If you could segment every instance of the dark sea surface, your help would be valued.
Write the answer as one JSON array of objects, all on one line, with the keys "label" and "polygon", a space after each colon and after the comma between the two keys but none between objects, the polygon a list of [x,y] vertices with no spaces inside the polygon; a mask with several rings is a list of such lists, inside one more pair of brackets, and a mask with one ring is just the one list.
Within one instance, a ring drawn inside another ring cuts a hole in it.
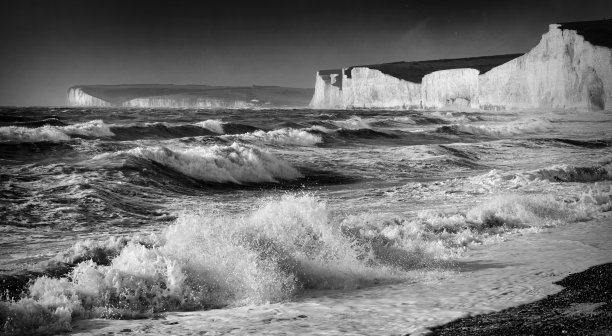
[{"label": "dark sea surface", "polygon": [[587,220],[599,212],[611,210],[612,150],[612,112],[515,112],[283,110],[229,110],[69,108],[0,108],[0,285],[5,297],[0,304],[0,325],[3,332],[16,333],[28,329],[67,330],[74,319],[96,317],[117,318],[146,317],[163,311],[205,309],[292,300],[310,289],[347,290],[412,279],[415,271],[451,269],[454,258],[472,245],[485,243],[508,232],[566,225]]}]

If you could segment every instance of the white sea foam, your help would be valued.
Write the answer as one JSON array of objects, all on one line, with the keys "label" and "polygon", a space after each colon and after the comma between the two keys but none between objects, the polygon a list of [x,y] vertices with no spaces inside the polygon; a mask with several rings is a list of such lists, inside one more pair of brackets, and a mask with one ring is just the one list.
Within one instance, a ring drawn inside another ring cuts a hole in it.
[{"label": "white sea foam", "polygon": [[275,182],[279,180],[292,180],[302,177],[302,174],[288,163],[259,148],[234,143],[229,146],[222,146],[218,145],[207,147],[199,147],[183,149],[171,149],[162,146],[148,147],[138,147],[125,152],[130,155],[150,160],[180,172],[193,178],[204,181],[224,183],[229,182],[238,184],[242,183]]},{"label": "white sea foam", "polygon": [[520,121],[497,125],[486,125],[458,124],[450,126],[457,131],[477,135],[493,136],[498,137],[511,136],[523,134],[542,132],[550,130],[552,128],[552,124],[548,121],[543,119],[534,119],[526,121]]},{"label": "white sea foam", "polygon": [[224,128],[223,126],[224,122],[220,120],[216,119],[210,119],[208,120],[202,121],[195,123],[195,125],[206,129],[212,132],[220,134],[224,134]]},{"label": "white sea foam", "polygon": [[280,145],[309,146],[313,146],[322,142],[321,136],[307,132],[306,130],[301,130],[290,128],[284,128],[270,131],[264,131],[260,130],[238,135],[227,135],[222,137],[225,139],[240,139],[246,141],[265,144]]},{"label": "white sea foam", "polygon": [[[486,234],[583,220],[589,218],[589,204],[610,200],[610,190],[590,193],[574,203],[560,201],[549,195],[501,194],[464,212],[421,211],[415,219],[407,220],[383,214],[367,213],[336,219],[323,202],[310,195],[289,195],[267,201],[253,211],[235,215],[221,215],[195,211],[181,214],[175,223],[143,244],[137,240],[111,240],[98,244],[89,243],[73,248],[67,255],[69,260],[82,260],[67,277],[56,279],[41,276],[30,284],[27,296],[17,301],[0,303],[0,318],[3,330],[17,333],[29,330],[69,330],[71,319],[87,317],[137,317],[163,311],[276,302],[289,299],[304,288],[326,289],[355,287],[375,282],[405,279],[405,271],[447,259],[457,252],[451,246],[460,247],[483,240]],[[109,264],[96,264],[93,251],[100,248],[110,252],[112,260]]]},{"label": "white sea foam", "polygon": [[607,164],[578,167],[570,165],[562,164],[534,170],[517,172],[513,171],[502,171],[494,169],[484,174],[470,178],[470,181],[475,184],[513,188],[527,185],[532,183],[551,182],[595,182],[599,181],[612,180],[612,163]]},{"label": "white sea foam", "polygon": [[353,130],[364,129],[370,129],[371,125],[365,120],[357,116],[353,116],[348,119],[344,120],[340,120],[332,121],[332,123],[341,128]]},{"label": "white sea foam", "polygon": [[54,126],[46,125],[42,127],[34,128],[30,128],[15,126],[10,126],[0,127],[0,140],[12,142],[38,142],[47,141],[56,142],[70,140],[72,135],[77,135],[91,137],[109,137],[114,135],[111,131],[108,125],[101,120],[94,120],[87,122],[64,126]]},{"label": "white sea foam", "polygon": [[[374,282],[404,278],[403,267],[415,266],[414,260],[421,260],[428,257],[423,254],[433,248],[426,242],[411,245],[408,231],[393,227],[398,223],[389,223],[383,231],[378,231],[357,217],[342,223],[334,222],[325,204],[311,196],[288,196],[269,201],[250,213],[222,216],[196,212],[182,214],[175,223],[145,245],[132,242],[125,245],[109,265],[101,265],[89,260],[79,263],[68,276],[60,279],[40,277],[30,285],[28,296],[16,302],[0,302],[0,321],[4,322],[3,329],[18,332],[29,329],[64,330],[69,329],[71,319],[81,317],[136,317],[169,310],[213,307],[221,305],[241,305],[282,301],[291,297],[304,288],[350,288]],[[111,243],[113,249],[123,244]]]}]

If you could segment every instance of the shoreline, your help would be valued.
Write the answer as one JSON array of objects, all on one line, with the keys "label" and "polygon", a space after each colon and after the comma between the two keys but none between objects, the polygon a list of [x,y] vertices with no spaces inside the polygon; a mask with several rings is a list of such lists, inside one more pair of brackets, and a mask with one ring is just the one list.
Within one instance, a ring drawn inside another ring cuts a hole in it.
[{"label": "shoreline", "polygon": [[570,334],[609,335],[612,331],[612,285],[609,281],[612,274],[612,263],[607,263],[600,265],[594,266],[582,272],[574,273],[555,283],[565,288],[560,292],[534,302],[492,313],[465,317],[440,326],[432,328],[428,336],[461,335],[551,335]]},{"label": "shoreline", "polygon": [[423,335],[433,328],[466,316],[494,312],[538,300],[561,291],[562,287],[554,283],[572,273],[583,271],[588,267],[612,261],[612,242],[607,238],[612,236],[612,226],[608,224],[612,216],[608,211],[589,221],[571,224],[538,233],[514,234],[505,241],[475,248],[468,252],[466,257],[459,260],[459,272],[446,279],[382,286],[347,292],[325,293],[321,296],[303,298],[297,301],[265,305],[203,311],[165,313],[157,319],[131,320],[107,320],[97,319],[77,321],[73,326],[72,335],[106,334],[112,332],[151,334],[171,333],[176,335],[199,334],[214,335],[254,333],[275,335],[296,333],[305,334],[345,334],[362,335],[377,334],[400,335]]}]

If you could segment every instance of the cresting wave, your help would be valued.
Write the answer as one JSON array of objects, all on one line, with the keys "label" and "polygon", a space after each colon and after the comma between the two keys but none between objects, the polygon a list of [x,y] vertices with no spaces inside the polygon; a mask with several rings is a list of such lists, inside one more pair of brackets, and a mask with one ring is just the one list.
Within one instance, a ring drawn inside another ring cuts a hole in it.
[{"label": "cresting wave", "polygon": [[223,134],[224,132],[224,126],[223,128],[224,123],[223,121],[216,119],[214,120],[207,120],[195,123],[195,125],[209,130],[215,133],[219,134]]},{"label": "cresting wave", "polygon": [[0,127],[0,141],[13,142],[56,142],[70,140],[72,136],[95,137],[110,137],[114,135],[108,126],[101,120],[93,120],[84,123],[62,126],[57,126],[47,125],[40,127],[32,128],[17,126],[10,126]]},{"label": "cresting wave", "polygon": [[492,170],[485,174],[476,176],[471,178],[474,183],[486,185],[514,187],[527,185],[536,182],[595,182],[612,180],[612,163],[608,162],[603,162],[602,164],[582,167],[563,164],[535,170],[520,172],[507,172],[496,170]]},{"label": "cresting wave", "polygon": [[200,309],[284,301],[292,298],[305,289],[344,289],[377,283],[402,280],[409,276],[407,271],[445,261],[456,253],[456,249],[484,239],[489,235],[511,230],[583,220],[589,217],[590,208],[579,202],[571,204],[557,200],[551,196],[501,195],[464,212],[454,213],[423,211],[415,218],[407,219],[369,213],[339,218],[334,217],[325,203],[310,195],[286,195],[280,198],[268,200],[254,210],[238,215],[214,215],[196,212],[185,213],[160,234],[128,239],[113,238],[103,242],[86,241],[57,256],[56,261],[78,262],[70,272],[60,278],[40,277],[30,283],[26,293],[18,300],[0,303],[0,327],[2,332],[18,333],[28,331],[70,330],[70,322],[76,318],[128,318],[141,317],[164,311]]},{"label": "cresting wave", "polygon": [[550,130],[552,128],[552,124],[548,121],[543,119],[534,119],[532,120],[508,123],[501,125],[491,125],[491,126],[467,124],[456,124],[437,128],[436,131],[442,133],[449,133],[454,134],[467,133],[480,136],[505,137],[531,133],[542,132]]},{"label": "cresting wave", "polygon": [[277,182],[281,180],[292,180],[304,177],[301,173],[288,163],[259,148],[250,146],[234,143],[228,146],[218,145],[206,147],[195,147],[180,149],[171,149],[163,146],[141,147],[110,154],[103,154],[96,157],[91,161],[104,161],[127,156],[134,157],[151,161],[195,179],[206,182],[243,184],[249,183]]},{"label": "cresting wave", "polygon": [[270,131],[264,131],[260,130],[238,135],[230,135],[222,136],[222,138],[230,140],[235,139],[257,143],[276,145],[310,146],[313,146],[323,141],[320,135],[312,134],[305,130],[301,130],[290,128],[283,128]]}]

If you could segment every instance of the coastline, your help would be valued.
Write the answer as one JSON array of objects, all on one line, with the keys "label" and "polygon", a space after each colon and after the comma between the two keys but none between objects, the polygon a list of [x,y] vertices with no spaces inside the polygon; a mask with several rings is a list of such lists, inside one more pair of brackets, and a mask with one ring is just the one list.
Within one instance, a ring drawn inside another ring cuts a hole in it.
[{"label": "coastline", "polygon": [[570,274],[582,271],[592,266],[612,261],[612,243],[608,238],[612,236],[612,226],[608,225],[612,217],[612,213],[606,212],[592,220],[545,230],[539,233],[517,233],[507,236],[505,241],[471,249],[457,264],[457,272],[440,279],[382,286],[347,292],[324,293],[285,303],[204,311],[174,312],[161,315],[155,319],[133,320],[82,320],[75,323],[71,335],[85,335],[119,333],[159,334],[168,333],[178,335],[197,334],[216,335],[252,333],[277,335],[294,333],[307,334],[343,334],[362,335],[377,334],[400,335],[424,335],[432,328],[469,315],[488,313],[535,301],[563,290],[561,286],[553,284]]}]

